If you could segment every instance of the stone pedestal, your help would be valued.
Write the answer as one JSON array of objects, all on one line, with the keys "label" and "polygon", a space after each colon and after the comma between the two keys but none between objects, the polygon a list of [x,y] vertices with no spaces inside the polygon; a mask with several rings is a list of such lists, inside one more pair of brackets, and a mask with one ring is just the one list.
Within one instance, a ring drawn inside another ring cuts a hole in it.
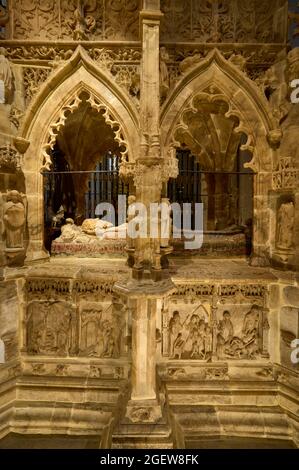
[{"label": "stone pedestal", "polygon": [[171,280],[166,279],[160,282],[147,281],[139,282],[133,280],[125,284],[115,284],[115,292],[122,297],[131,312],[132,324],[132,363],[131,386],[131,399],[128,404],[126,417],[132,421],[136,420],[139,422],[144,420],[150,422],[156,421],[162,417],[160,406],[158,402],[158,396],[156,388],[156,318],[158,307],[158,301],[171,294],[174,290],[174,286]]}]

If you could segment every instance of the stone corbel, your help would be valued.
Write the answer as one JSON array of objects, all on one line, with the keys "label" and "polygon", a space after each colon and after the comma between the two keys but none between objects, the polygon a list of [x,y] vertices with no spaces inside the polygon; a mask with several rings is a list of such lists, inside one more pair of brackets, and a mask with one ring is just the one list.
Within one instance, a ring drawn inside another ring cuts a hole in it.
[{"label": "stone corbel", "polygon": [[272,149],[277,150],[280,146],[283,137],[283,133],[281,129],[274,129],[269,132],[267,136],[267,140]]},{"label": "stone corbel", "polygon": [[25,154],[30,144],[31,143],[27,140],[21,137],[16,137],[14,140],[14,144],[16,148],[20,154]]}]

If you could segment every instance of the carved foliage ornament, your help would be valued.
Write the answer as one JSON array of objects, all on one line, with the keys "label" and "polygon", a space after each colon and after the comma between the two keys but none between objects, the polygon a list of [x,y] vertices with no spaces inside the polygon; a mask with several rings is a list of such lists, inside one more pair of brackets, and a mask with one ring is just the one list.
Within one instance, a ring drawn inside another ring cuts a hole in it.
[{"label": "carved foliage ornament", "polygon": [[25,97],[27,106],[30,101],[37,93],[41,85],[46,81],[49,76],[51,72],[50,68],[26,67],[25,66],[23,75],[24,79]]},{"label": "carved foliage ornament", "polygon": [[13,33],[13,39],[36,39],[43,40],[72,39],[76,41],[87,40],[102,40],[106,39],[117,40],[138,40],[139,30],[139,8],[140,4],[139,0],[35,0],[12,0],[12,8],[14,12]]},{"label": "carved foliage ornament", "polygon": [[8,170],[15,171],[19,170],[21,165],[21,158],[19,153],[9,144],[5,145],[0,147],[0,169],[4,169]]},{"label": "carved foliage ornament", "polygon": [[240,0],[161,0],[161,9],[164,14],[161,24],[161,36],[163,41],[171,41],[180,42],[195,41],[203,43],[234,43],[238,42],[247,43],[281,43],[285,41],[284,33],[285,15],[284,4],[279,0],[272,0],[270,9],[268,0],[244,2]]},{"label": "carved foliage ornament", "polygon": [[273,190],[288,189],[297,189],[299,184],[299,169],[296,167],[292,157],[288,157],[284,158],[281,158],[275,172],[273,172]]}]

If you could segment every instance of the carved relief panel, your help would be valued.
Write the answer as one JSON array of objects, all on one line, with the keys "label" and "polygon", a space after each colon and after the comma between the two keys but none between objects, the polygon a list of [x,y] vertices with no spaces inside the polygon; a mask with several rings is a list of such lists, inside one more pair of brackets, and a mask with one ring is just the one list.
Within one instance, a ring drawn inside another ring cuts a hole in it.
[{"label": "carved relief panel", "polygon": [[[162,311],[162,355],[170,360],[193,360],[211,362],[234,359],[235,360],[251,360],[269,357],[268,348],[269,333],[268,312],[265,306],[266,292],[263,286],[251,285],[245,286],[231,285],[215,286],[208,299],[203,297],[204,290],[193,286],[193,299],[188,295],[191,291],[189,286],[184,296],[178,285],[177,292]],[[200,295],[197,299],[196,292]]]},{"label": "carved relief panel", "polygon": [[115,358],[119,358],[124,351],[124,340],[123,335],[125,319],[121,311],[117,311],[114,305],[110,302],[90,303],[82,303],[80,307],[79,322],[79,355],[86,357]]},{"label": "carved relief panel", "polygon": [[60,16],[59,7],[59,2],[52,0],[13,0],[12,4],[13,24],[13,38],[18,39],[19,38],[24,40],[29,39],[52,40],[57,38],[59,32],[60,26],[59,20]]},{"label": "carved relief panel", "polygon": [[56,356],[68,356],[74,354],[75,344],[75,312],[71,304],[63,301],[46,302],[40,302],[34,301],[28,304],[25,324],[26,322],[26,343],[27,353],[30,354]]},{"label": "carved relief panel", "polygon": [[103,284],[77,280],[74,284],[67,279],[28,279],[25,288],[27,304],[24,322],[24,343],[25,351],[30,355],[38,355],[60,357],[75,356],[106,359],[115,359],[127,354],[127,313],[125,307],[117,298],[112,296],[113,283],[106,280]]},{"label": "carved relief panel", "polygon": [[216,345],[217,357],[220,359],[256,359],[262,355],[267,356],[266,344],[263,343],[263,335],[269,328],[264,317],[264,312],[262,308],[257,305],[236,305],[232,304],[219,308],[217,312],[217,330]]},{"label": "carved relief panel", "polygon": [[282,196],[278,202],[277,212],[276,241],[276,247],[279,251],[286,252],[292,251],[294,248],[294,239],[295,217],[295,207],[294,198],[291,196]]},{"label": "carved relief panel", "polygon": [[37,39],[41,40],[72,39],[77,41],[82,40],[102,40],[106,39],[117,40],[138,40],[139,34],[139,22],[140,0],[52,0],[12,0],[12,8],[13,39]]},{"label": "carved relief panel", "polygon": [[265,0],[245,2],[241,0],[161,0],[161,9],[164,14],[162,22],[162,41],[173,41],[177,42],[190,41],[217,43],[226,42],[232,43],[281,42],[285,42],[286,30],[287,9],[285,0],[275,0],[271,2],[271,8],[269,8],[269,1]]},{"label": "carved relief panel", "polygon": [[192,304],[181,302],[170,309],[169,314],[168,329],[166,333],[168,337],[168,353],[170,359],[188,359],[207,360],[211,359],[212,353],[211,311],[209,303],[200,303]]}]

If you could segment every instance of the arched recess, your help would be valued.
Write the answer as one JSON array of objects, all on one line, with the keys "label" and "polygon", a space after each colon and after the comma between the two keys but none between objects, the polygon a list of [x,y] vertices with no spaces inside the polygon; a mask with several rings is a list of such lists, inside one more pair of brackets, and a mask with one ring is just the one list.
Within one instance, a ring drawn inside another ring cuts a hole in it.
[{"label": "arched recess", "polygon": [[127,161],[131,162],[135,160],[134,149],[138,148],[139,142],[139,118],[137,110],[127,94],[114,82],[112,76],[100,69],[89,57],[85,50],[80,45],[69,61],[57,68],[43,85],[27,111],[17,142],[27,143],[28,147],[24,155],[23,169],[25,176],[28,205],[28,226],[29,246],[27,252],[27,262],[48,256],[43,247],[43,180],[42,171],[50,168],[51,162],[49,151],[54,146],[57,134],[64,124],[68,115],[77,109],[81,102],[80,95],[84,92],[90,96],[88,100],[91,108],[101,113],[107,125],[113,130],[115,138],[121,148],[122,157]]},{"label": "arched recess", "polygon": [[165,155],[180,146],[179,134],[187,130],[186,115],[198,112],[203,107],[217,107],[225,117],[236,121],[234,132],[247,135],[247,142],[241,149],[250,151],[252,158],[247,166],[255,172],[254,183],[254,226],[253,230],[254,260],[258,263],[267,262],[270,250],[270,238],[269,234],[270,216],[270,211],[268,203],[268,193],[272,189],[271,176],[277,157],[276,152],[280,143],[281,135],[278,122],[273,116],[267,100],[256,85],[242,71],[215,49],[204,59],[199,60],[177,84],[175,88],[164,104],[161,111],[161,139]]}]

